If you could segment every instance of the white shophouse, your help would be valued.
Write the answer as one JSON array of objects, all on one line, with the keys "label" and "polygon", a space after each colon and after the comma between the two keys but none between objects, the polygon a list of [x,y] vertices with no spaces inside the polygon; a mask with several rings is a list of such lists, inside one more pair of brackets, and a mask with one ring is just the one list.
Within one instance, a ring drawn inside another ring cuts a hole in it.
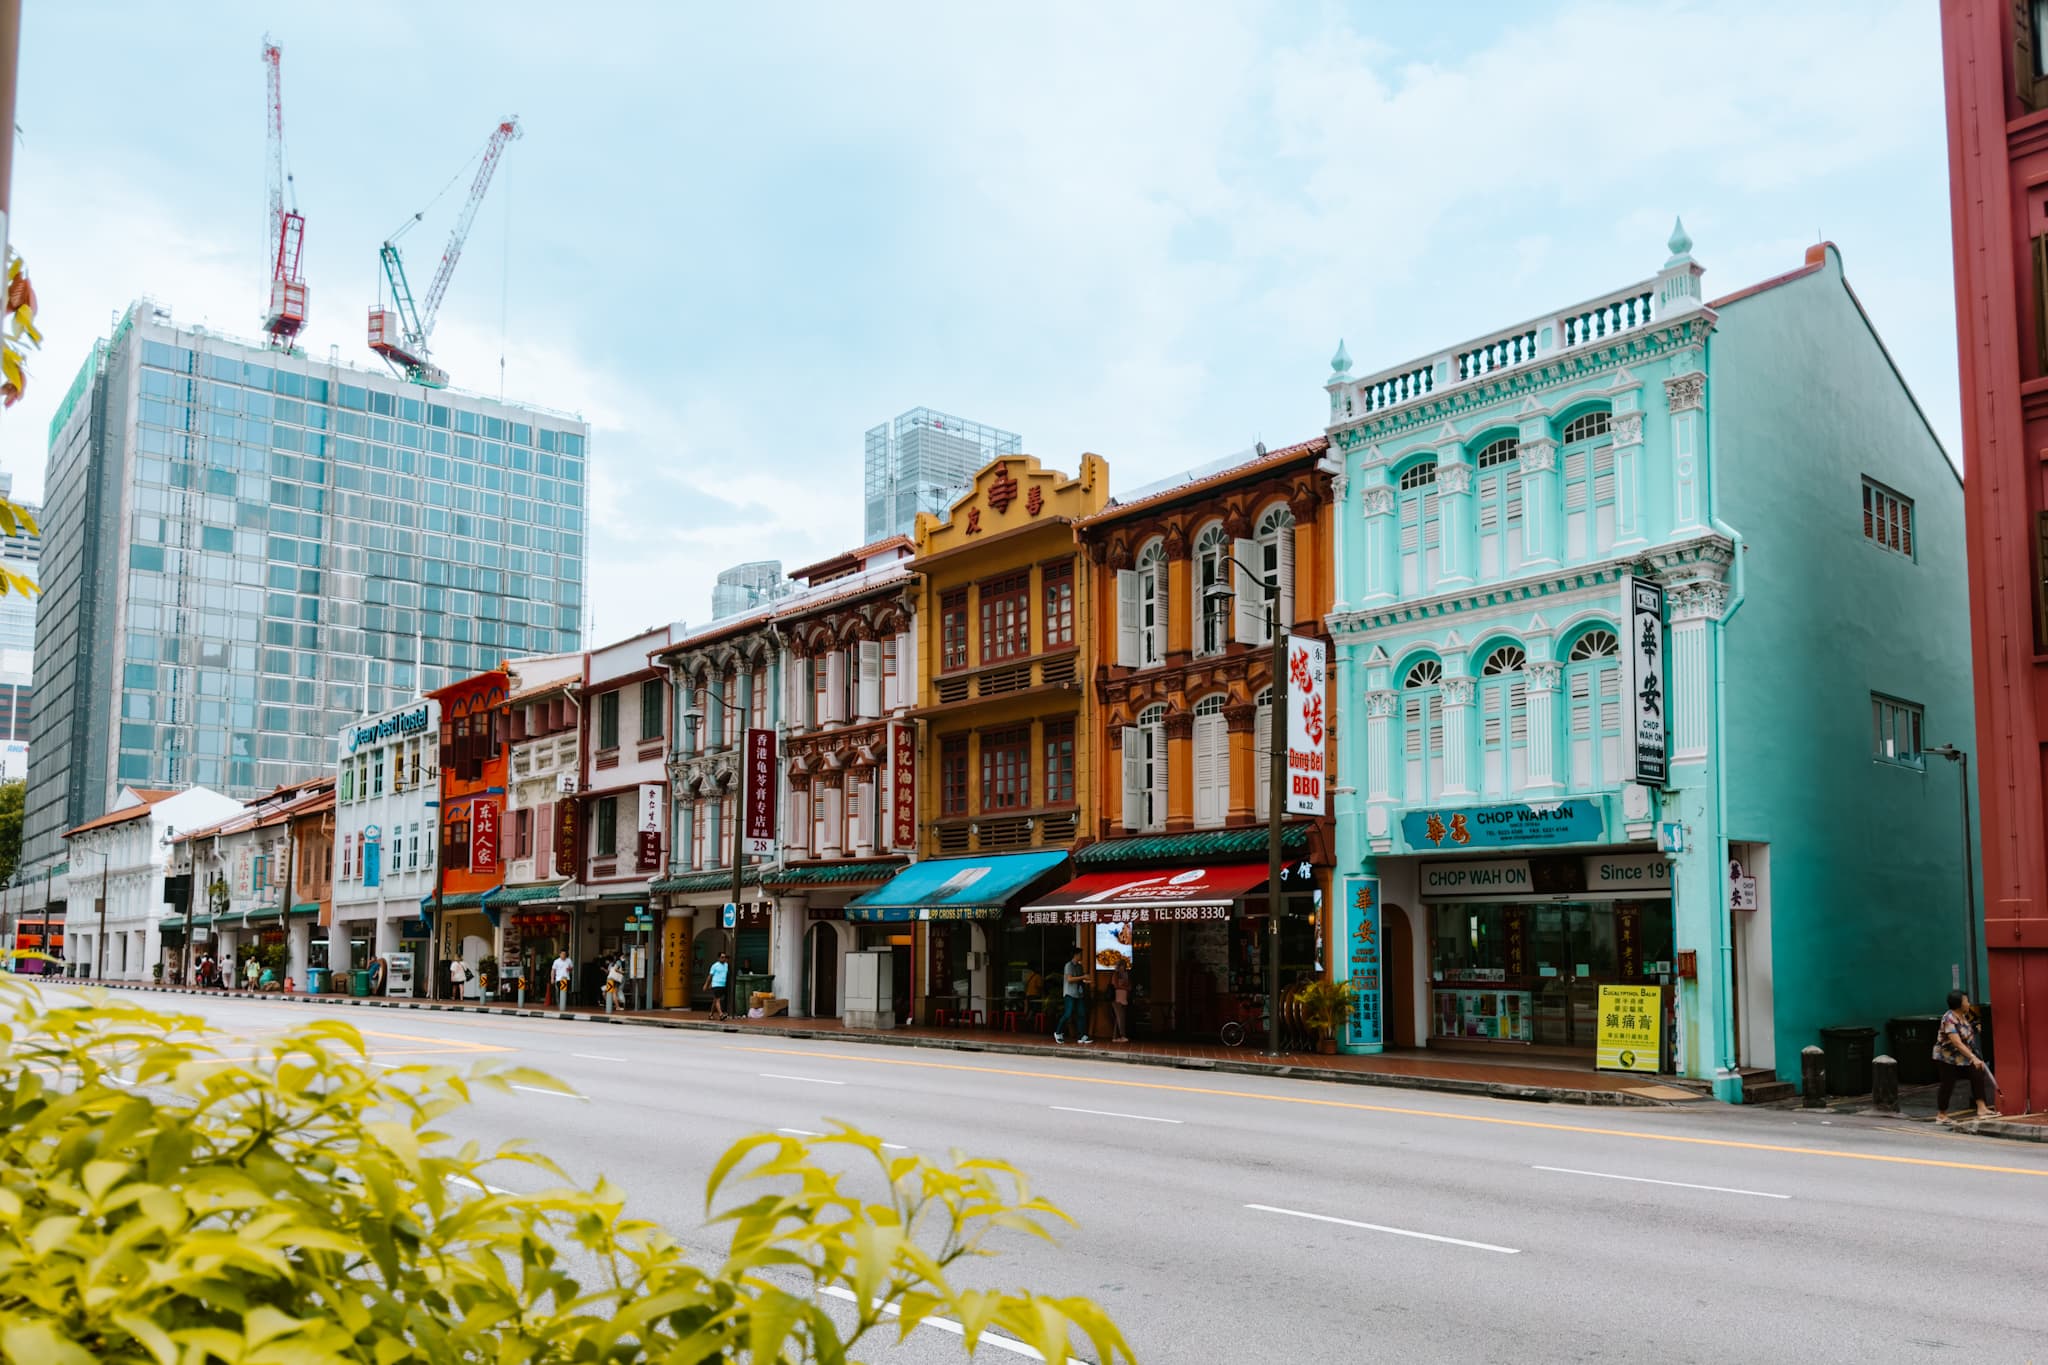
[{"label": "white shophouse", "polygon": [[371,959],[400,951],[413,952],[416,971],[424,972],[432,963],[430,918],[422,905],[434,897],[438,839],[440,714],[438,701],[426,697],[347,726],[340,734],[336,791],[333,897],[328,960],[336,971],[367,967]]},{"label": "white shophouse", "polygon": [[196,787],[174,792],[124,787],[109,811],[66,832],[67,862],[62,895],[66,910],[66,958],[82,974],[109,980],[147,981],[163,956],[162,924],[168,914],[164,886],[169,841],[177,829],[215,822],[240,810],[240,803],[211,789]]}]

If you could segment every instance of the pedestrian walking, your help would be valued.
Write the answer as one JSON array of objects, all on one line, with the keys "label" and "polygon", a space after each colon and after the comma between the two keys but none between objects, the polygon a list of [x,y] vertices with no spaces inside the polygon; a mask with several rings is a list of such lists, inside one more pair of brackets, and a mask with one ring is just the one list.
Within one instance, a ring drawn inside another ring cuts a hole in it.
[{"label": "pedestrian walking", "polygon": [[465,959],[459,957],[449,960],[448,973],[451,999],[459,1001],[465,998],[467,986],[474,977],[474,973]]},{"label": "pedestrian walking", "polygon": [[1085,993],[1086,970],[1083,950],[1077,946],[1064,970],[1062,1011],[1053,1035],[1056,1043],[1064,1043],[1066,1034],[1070,1031],[1076,1032],[1078,1044],[1090,1044],[1093,1040],[1087,1035]]},{"label": "pedestrian walking", "polygon": [[707,988],[712,998],[714,1021],[724,1021],[727,1017],[725,992],[730,970],[727,954],[721,952],[710,968],[707,977]]},{"label": "pedestrian walking", "polygon": [[551,967],[551,980],[558,999],[558,1009],[565,1014],[569,1008],[569,996],[574,964],[565,946],[559,952]]},{"label": "pedestrian walking", "polygon": [[252,954],[246,959],[243,975],[245,990],[254,991],[258,987],[261,970],[260,961]]},{"label": "pedestrian walking", "polygon": [[614,957],[610,963],[605,975],[603,989],[607,1015],[614,1013],[620,1004],[620,997],[625,979],[622,957]]},{"label": "pedestrian walking", "polygon": [[232,951],[222,953],[217,969],[217,983],[221,989],[225,991],[232,988],[234,981],[234,964]]},{"label": "pedestrian walking", "polygon": [[1121,961],[1112,974],[1112,992],[1111,1009],[1113,1024],[1113,1042],[1128,1042],[1127,1031],[1127,1012],[1130,984],[1130,972],[1128,963]]},{"label": "pedestrian walking", "polygon": [[1953,990],[1947,995],[1947,1009],[1941,1019],[1933,1054],[1939,1078],[1936,1121],[1951,1122],[1949,1109],[1957,1081],[1967,1079],[1977,1118],[1982,1119],[1996,1116],[1985,1100],[1985,1080],[1989,1073],[1981,1057],[1975,1023],[1975,1012],[1965,991]]}]

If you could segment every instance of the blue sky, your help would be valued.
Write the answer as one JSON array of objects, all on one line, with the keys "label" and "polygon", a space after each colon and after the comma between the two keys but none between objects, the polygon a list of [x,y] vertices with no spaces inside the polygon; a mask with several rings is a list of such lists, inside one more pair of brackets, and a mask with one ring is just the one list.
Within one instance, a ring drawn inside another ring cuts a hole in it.
[{"label": "blue sky", "polygon": [[[926,404],[1021,431],[1027,451],[1066,469],[1087,449],[1109,458],[1113,492],[1250,445],[1303,439],[1321,429],[1328,360],[1340,335],[1364,374],[1651,275],[1681,213],[1715,295],[1794,267],[1820,234],[1839,244],[1849,276],[1952,455],[1959,449],[1945,143],[1936,8],[1919,0],[1448,6],[1376,4],[703,5],[78,3],[28,5],[11,235],[33,268],[48,340],[30,398],[0,419],[0,464],[39,493],[48,417],[89,346],[132,297],[147,291],[185,319],[253,335],[265,275],[262,34],[284,44],[287,142],[307,231],[311,349],[370,362],[362,337],[381,238],[437,193],[504,113],[523,120],[440,315],[436,355],[463,388],[510,396],[585,414],[593,432],[593,644],[666,619],[706,620],[715,570],[750,557],[802,564],[859,542],[861,433],[905,408]],[[424,274],[447,230],[454,195],[408,240]]]}]

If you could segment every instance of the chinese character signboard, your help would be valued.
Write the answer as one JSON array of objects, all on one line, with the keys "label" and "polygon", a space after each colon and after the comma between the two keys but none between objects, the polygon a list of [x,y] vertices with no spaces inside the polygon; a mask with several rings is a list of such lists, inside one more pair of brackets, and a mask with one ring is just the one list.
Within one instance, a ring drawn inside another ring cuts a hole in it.
[{"label": "chinese character signboard", "polygon": [[1628,617],[1622,653],[1625,661],[1624,682],[1629,694],[1628,708],[1634,777],[1641,784],[1662,787],[1668,780],[1667,739],[1668,698],[1664,680],[1664,587],[1654,582],[1633,578],[1627,580]]},{"label": "chinese character signboard", "polygon": [[915,848],[917,832],[915,800],[915,771],[916,761],[914,731],[909,724],[897,723],[889,727],[891,781],[890,786],[889,827],[890,846],[901,851]]},{"label": "chinese character signboard", "polygon": [[499,810],[495,802],[487,799],[479,799],[471,803],[471,840],[469,869],[476,872],[495,871],[499,866]]},{"label": "chinese character signboard", "polygon": [[1326,750],[1325,669],[1326,645],[1318,639],[1296,638],[1288,640],[1288,676],[1285,691],[1287,713],[1286,808],[1287,813],[1320,816],[1325,812]]},{"label": "chinese character signboard", "polygon": [[776,813],[778,790],[775,732],[769,729],[748,729],[746,733],[745,754],[746,770],[744,787],[746,808],[745,825],[743,834],[745,851],[751,855],[766,855],[774,852],[776,833]]},{"label": "chinese character signboard", "polygon": [[1662,1029],[1662,986],[1622,986],[1602,984],[1599,988],[1596,1039],[1596,1065],[1598,1069],[1655,1073],[1660,1069]]},{"label": "chinese character signboard", "polygon": [[637,869],[641,871],[657,870],[661,863],[661,834],[663,826],[663,788],[658,784],[640,784],[638,795],[636,834]]},{"label": "chinese character signboard", "polygon": [[580,820],[577,798],[571,794],[565,796],[556,803],[555,814],[556,819],[554,857],[556,876],[573,877],[578,876]]},{"label": "chinese character signboard", "polygon": [[1639,907],[1621,903],[1614,908],[1614,918],[1618,975],[1628,981],[1644,976],[1641,934],[1641,919]]},{"label": "chinese character signboard", "polygon": [[1351,1012],[1345,1026],[1344,1040],[1347,1050],[1376,1051],[1383,1045],[1382,990],[1379,883],[1377,878],[1351,877],[1343,879],[1346,968],[1346,982],[1351,994]]}]

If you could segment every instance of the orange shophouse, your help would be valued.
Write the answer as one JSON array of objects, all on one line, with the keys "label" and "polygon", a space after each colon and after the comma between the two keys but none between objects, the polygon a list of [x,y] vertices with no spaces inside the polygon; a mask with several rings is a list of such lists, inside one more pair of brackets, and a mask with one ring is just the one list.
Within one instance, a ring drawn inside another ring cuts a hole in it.
[{"label": "orange shophouse", "polygon": [[859,951],[889,951],[895,1018],[1045,1032],[1057,1001],[1058,975],[1078,938],[1072,930],[1027,926],[1019,910],[1031,897],[1066,879],[1072,847],[1094,823],[1087,660],[1088,588],[1073,530],[1075,521],[1105,506],[1109,466],[1099,455],[1084,454],[1075,477],[1045,468],[1029,456],[1009,456],[986,465],[944,518],[920,514],[914,540],[919,749],[915,781],[921,859],[847,904],[845,915]]},{"label": "orange shophouse", "polygon": [[[493,941],[495,916],[488,899],[504,882],[501,832],[508,775],[506,732],[507,673],[495,670],[457,681],[428,694],[440,707],[440,856],[433,895],[422,901],[422,918],[433,917],[432,993],[439,994],[446,980],[448,958],[461,954],[470,937]],[[528,956],[543,949],[551,959],[555,945],[529,937],[523,947]]]},{"label": "orange shophouse", "polygon": [[[1332,504],[1323,437],[1280,449],[1258,449],[1137,489],[1077,523],[1094,584],[1092,684],[1099,729],[1090,748],[1100,802],[1070,883],[1024,908],[1023,920],[1034,927],[1071,926],[1090,936],[1091,960],[1103,975],[1122,957],[1132,974],[1131,1035],[1213,1037],[1233,1018],[1252,1030],[1263,1016],[1269,905],[1268,866],[1272,676],[1268,598],[1277,587],[1277,611],[1292,636],[1326,638],[1322,619],[1332,602]],[[1291,818],[1283,825],[1281,986],[1327,975],[1332,832],[1328,815]],[[1283,1018],[1297,1046],[1308,1042]]]}]

